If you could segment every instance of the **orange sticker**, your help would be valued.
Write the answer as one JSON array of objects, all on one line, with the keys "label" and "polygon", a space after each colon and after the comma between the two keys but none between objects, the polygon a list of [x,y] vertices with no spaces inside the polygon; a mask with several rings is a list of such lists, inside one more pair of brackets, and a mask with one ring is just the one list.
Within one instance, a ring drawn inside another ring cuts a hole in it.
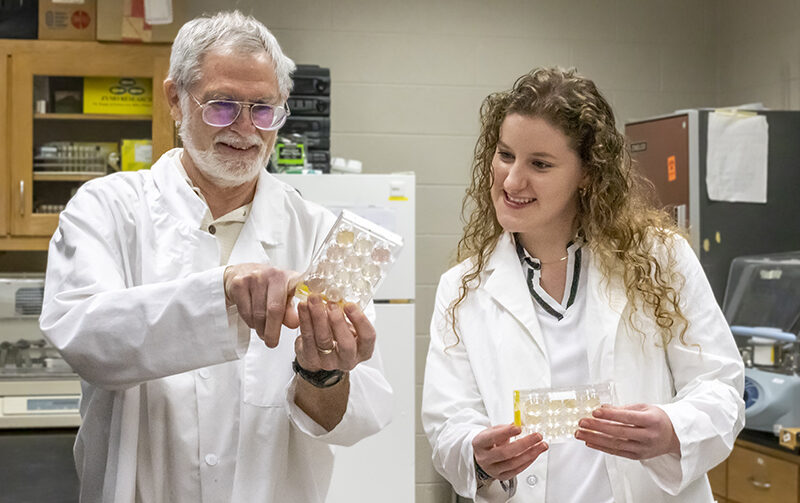
[{"label": "orange sticker", "polygon": [[667,160],[668,168],[668,181],[671,182],[676,180],[676,161],[675,156],[669,156]]}]

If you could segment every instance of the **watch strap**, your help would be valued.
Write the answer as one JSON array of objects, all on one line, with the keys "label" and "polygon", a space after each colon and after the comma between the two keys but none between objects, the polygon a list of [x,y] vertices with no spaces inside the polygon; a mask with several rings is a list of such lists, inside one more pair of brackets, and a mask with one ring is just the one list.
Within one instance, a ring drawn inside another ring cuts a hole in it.
[{"label": "watch strap", "polygon": [[318,388],[326,388],[331,387],[339,383],[344,378],[345,372],[339,369],[333,370],[326,370],[322,369],[317,371],[310,371],[299,365],[296,358],[292,363],[292,367],[295,373],[299,375],[302,379]]}]

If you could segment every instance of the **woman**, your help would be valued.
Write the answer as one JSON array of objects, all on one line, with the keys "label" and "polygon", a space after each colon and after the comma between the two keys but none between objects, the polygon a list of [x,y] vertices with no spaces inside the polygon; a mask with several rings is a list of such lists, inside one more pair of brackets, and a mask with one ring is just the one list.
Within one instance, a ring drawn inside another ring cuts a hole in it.
[{"label": "woman", "polygon": [[[437,292],[423,394],[422,421],[433,450],[434,466],[462,495],[483,501],[590,502],[713,502],[705,472],[726,458],[744,421],[743,366],[731,334],[694,253],[666,214],[650,207],[633,172],[611,108],[592,82],[572,71],[539,68],[517,80],[512,90],[487,96],[481,110],[482,127],[464,208],[472,209],[457,250],[460,263],[442,276]],[[581,420],[574,439],[548,446],[539,433],[524,436],[513,423],[512,394],[515,389],[581,385],[613,381],[615,406],[604,406]]]}]

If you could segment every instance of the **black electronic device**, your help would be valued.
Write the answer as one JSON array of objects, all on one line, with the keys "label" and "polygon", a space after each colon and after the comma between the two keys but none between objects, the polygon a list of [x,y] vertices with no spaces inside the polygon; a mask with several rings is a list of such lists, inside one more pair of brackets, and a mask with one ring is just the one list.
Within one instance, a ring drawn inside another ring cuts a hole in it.
[{"label": "black electronic device", "polygon": [[309,162],[316,164],[330,164],[330,150],[318,150],[314,149],[307,151],[307,158]]},{"label": "black electronic device", "polygon": [[330,69],[321,67],[317,65],[298,65],[293,77],[294,81],[294,88],[288,99],[288,104],[291,114],[282,128],[281,133],[287,135],[294,134],[303,136],[305,145],[306,161],[308,167],[326,173],[330,172],[330,119],[331,109],[330,86]]},{"label": "black electronic device", "polygon": [[330,69],[321,67],[318,65],[297,65],[297,69],[293,75],[294,85],[292,95],[318,95],[329,96],[331,84],[330,75]]},{"label": "black electronic device", "polygon": [[304,135],[306,139],[306,146],[308,151],[317,150],[330,150],[330,138],[328,134],[308,133]]},{"label": "black electronic device", "polygon": [[301,115],[326,116],[330,116],[330,97],[325,96],[290,95],[288,99],[289,108],[293,116]]},{"label": "black electronic device", "polygon": [[289,133],[309,135],[313,134],[320,135],[325,135],[329,136],[330,132],[330,118],[317,116],[304,116],[290,115],[281,131],[284,133]]}]

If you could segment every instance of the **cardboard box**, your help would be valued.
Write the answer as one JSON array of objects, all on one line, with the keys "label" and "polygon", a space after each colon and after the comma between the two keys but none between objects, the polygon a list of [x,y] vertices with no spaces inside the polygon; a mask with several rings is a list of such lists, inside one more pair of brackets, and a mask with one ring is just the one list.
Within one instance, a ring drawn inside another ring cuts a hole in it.
[{"label": "cardboard box", "polygon": [[155,43],[172,43],[180,28],[188,19],[187,8],[188,0],[172,0],[173,21],[169,24],[159,25],[148,25],[144,20],[142,0],[101,0],[97,8],[97,40],[104,41],[117,41]]},{"label": "cardboard box", "polygon": [[134,171],[142,169],[149,169],[152,164],[152,141],[148,139],[137,140],[131,139],[123,139],[121,147],[121,167],[123,171]]},{"label": "cardboard box", "polygon": [[84,77],[83,82],[83,113],[90,114],[152,115],[153,94],[152,85],[152,78],[104,77]]},{"label": "cardboard box", "polygon": [[38,38],[48,40],[95,40],[96,24],[96,0],[39,0],[38,29]]}]

